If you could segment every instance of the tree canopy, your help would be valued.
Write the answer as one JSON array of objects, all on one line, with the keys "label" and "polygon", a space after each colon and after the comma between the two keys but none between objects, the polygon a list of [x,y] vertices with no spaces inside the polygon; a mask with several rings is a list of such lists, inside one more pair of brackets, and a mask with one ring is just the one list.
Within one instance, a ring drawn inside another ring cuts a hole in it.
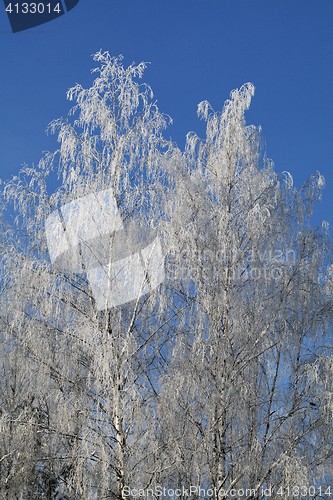
[{"label": "tree canopy", "polygon": [[[298,191],[289,172],[275,173],[273,162],[267,158],[260,127],[247,126],[244,119],[255,89],[250,82],[233,91],[219,114],[205,101],[198,105],[198,116],[208,122],[205,140],[189,132],[183,152],[162,134],[171,119],[159,111],[149,86],[138,83],[146,64],[123,66],[121,60],[101,52],[95,54],[97,77],[89,90],[77,85],[68,91],[67,98],[75,103],[67,118],[52,121],[49,131],[58,133],[59,150],[44,155],[37,167],[24,167],[3,189],[4,210],[12,205],[17,215],[13,225],[4,217],[2,229],[0,428],[0,490],[2,499],[120,499],[141,497],[216,498],[277,498],[330,496],[332,457],[332,279],[331,244],[326,223],[314,229],[309,222],[316,204],[320,199],[325,180],[317,171]],[[51,171],[58,172],[59,186],[50,194],[47,182]]]}]

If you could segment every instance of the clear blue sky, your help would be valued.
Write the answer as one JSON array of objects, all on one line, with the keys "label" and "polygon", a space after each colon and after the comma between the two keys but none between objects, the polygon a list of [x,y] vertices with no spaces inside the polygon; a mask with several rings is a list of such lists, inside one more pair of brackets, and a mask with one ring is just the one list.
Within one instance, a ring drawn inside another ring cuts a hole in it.
[{"label": "clear blue sky", "polygon": [[5,180],[18,173],[21,164],[37,164],[44,151],[57,149],[56,137],[44,134],[50,120],[67,115],[72,104],[66,100],[66,91],[77,82],[88,88],[94,79],[89,70],[97,65],[90,56],[101,48],[115,56],[123,53],[125,65],[143,60],[151,63],[146,70],[143,80],[151,86],[161,111],[170,115],[175,123],[165,131],[182,149],[187,131],[193,130],[204,136],[204,124],[196,116],[197,103],[206,99],[219,111],[232,90],[251,80],[257,91],[245,119],[248,124],[260,125],[267,142],[267,155],[274,161],[276,172],[290,171],[298,188],[317,169],[324,175],[326,182],[322,204],[318,208],[313,222],[319,224],[323,218],[333,225],[333,0],[80,0],[79,4],[65,15],[44,25],[13,34],[3,5],[1,3],[0,30],[1,79],[0,83],[1,121],[0,178]]}]

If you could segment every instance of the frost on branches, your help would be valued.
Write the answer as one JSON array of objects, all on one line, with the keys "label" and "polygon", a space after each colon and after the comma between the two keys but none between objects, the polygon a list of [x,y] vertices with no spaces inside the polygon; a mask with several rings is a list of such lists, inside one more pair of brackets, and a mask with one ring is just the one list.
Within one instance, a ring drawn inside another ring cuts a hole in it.
[{"label": "frost on branches", "polygon": [[[13,226],[4,217],[2,225],[0,428],[0,497],[6,499],[129,499],[164,495],[198,499],[204,489],[211,498],[264,498],[269,490],[275,498],[288,498],[299,489],[303,497],[326,494],[331,481],[333,392],[332,379],[332,276],[331,245],[326,224],[314,229],[308,223],[325,183],[318,171],[297,191],[288,172],[278,175],[266,155],[260,128],[246,126],[244,116],[255,90],[251,83],[233,91],[219,114],[205,101],[198,106],[198,116],[207,122],[206,140],[189,133],[184,153],[162,136],[170,119],[158,110],[149,86],[138,83],[146,64],[124,68],[119,58],[100,52],[95,55],[97,77],[89,90],[77,85],[68,92],[68,99],[75,101],[68,120],[59,119],[50,124],[51,132],[58,132],[59,150],[44,155],[37,168],[26,167],[3,188],[4,206],[13,207],[17,215]],[[47,184],[51,171],[58,172],[58,186],[51,189]]]}]

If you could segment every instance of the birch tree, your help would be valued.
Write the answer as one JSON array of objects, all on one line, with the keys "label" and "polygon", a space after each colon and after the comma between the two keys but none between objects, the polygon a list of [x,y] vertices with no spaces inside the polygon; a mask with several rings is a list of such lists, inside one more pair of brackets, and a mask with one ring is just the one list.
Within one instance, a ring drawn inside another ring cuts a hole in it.
[{"label": "birch tree", "polygon": [[[6,295],[7,303],[3,315],[3,328],[22,352],[27,353],[37,367],[38,389],[45,392],[53,407],[47,423],[39,427],[49,438],[54,437],[55,448],[46,455],[54,470],[58,488],[71,498],[87,498],[122,497],[123,486],[139,482],[149,485],[152,475],[147,464],[157,454],[155,440],[149,435],[154,411],[154,382],[148,373],[158,368],[166,332],[156,326],[160,307],[156,287],[163,276],[163,261],[161,271],[149,266],[150,260],[160,256],[155,213],[161,201],[152,202],[160,190],[171,147],[162,137],[161,132],[169,120],[159,112],[149,87],[135,82],[136,77],[140,78],[145,67],[144,63],[124,69],[119,59],[112,58],[106,53],[97,53],[94,58],[100,63],[93,86],[88,91],[77,85],[68,92],[68,98],[77,102],[71,113],[77,113],[76,121],[57,120],[50,125],[51,132],[58,130],[59,150],[45,155],[36,169],[27,167],[6,186],[6,196],[13,201],[19,217],[15,246],[6,257],[7,277],[11,283]],[[61,179],[61,186],[50,196],[47,191],[47,175],[56,167]],[[41,454],[35,458],[43,469],[47,468]],[[109,266],[111,259],[120,265]]]},{"label": "birch tree", "polygon": [[[332,436],[326,418],[332,410],[323,396],[330,383],[319,386],[318,362],[323,356],[330,365],[332,295],[327,292],[331,246],[325,223],[313,230],[309,223],[314,205],[320,198],[325,179],[317,172],[298,190],[294,188],[290,173],[275,174],[271,160],[267,159],[259,128],[245,125],[244,112],[249,106],[255,87],[247,83],[241,89],[233,91],[221,114],[215,113],[206,101],[198,106],[198,115],[207,121],[207,134],[205,142],[194,134],[188,134],[183,165],[177,180],[178,192],[174,202],[174,214],[169,236],[173,244],[172,265],[178,272],[174,285],[175,309],[187,304],[173,353],[170,370],[164,379],[163,400],[171,409],[172,420],[165,419],[166,447],[170,432],[180,445],[168,451],[178,465],[170,480],[182,486],[195,485],[194,493],[199,495],[199,487],[208,488],[221,497],[260,498],[272,490],[278,498],[287,498],[292,488],[309,497],[309,487],[327,489],[332,455]],[[321,365],[321,378],[325,371]]]},{"label": "birch tree", "polygon": [[[51,122],[50,132],[58,132],[59,150],[45,155],[35,169],[26,167],[5,186],[4,196],[17,212],[16,225],[8,231],[2,253],[1,327],[4,352],[0,365],[4,375],[1,387],[1,493],[4,498],[50,498],[85,499],[155,497],[166,487],[165,497],[263,498],[271,492],[277,499],[299,495],[291,489],[303,487],[302,496],[310,498],[329,485],[332,461],[331,416],[332,411],[331,354],[332,286],[331,245],[326,225],[313,229],[308,221],[324,187],[324,178],[317,172],[297,191],[289,173],[276,174],[266,154],[260,128],[246,126],[244,116],[255,90],[251,83],[233,91],[219,114],[205,101],[198,106],[198,115],[207,121],[206,140],[189,133],[184,153],[162,137],[169,118],[159,112],[149,86],[138,84],[146,64],[124,68],[119,59],[100,52],[93,57],[100,65],[92,87],[84,90],[78,83],[66,96],[76,103],[68,119]],[[51,194],[47,184],[50,172],[57,169],[60,186]]]}]

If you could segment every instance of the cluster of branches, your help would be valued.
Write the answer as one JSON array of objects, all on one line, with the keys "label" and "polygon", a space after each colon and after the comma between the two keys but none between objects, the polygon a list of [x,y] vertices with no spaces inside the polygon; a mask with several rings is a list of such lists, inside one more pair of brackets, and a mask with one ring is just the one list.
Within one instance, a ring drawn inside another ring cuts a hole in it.
[{"label": "cluster of branches", "polygon": [[[276,498],[289,498],[292,487],[307,488],[302,497],[313,497],[330,484],[332,463],[333,366],[330,346],[332,337],[332,283],[331,246],[326,225],[313,229],[308,222],[325,182],[318,172],[297,191],[289,174],[277,175],[266,156],[259,129],[245,124],[244,115],[255,89],[250,83],[232,92],[221,113],[215,113],[207,102],[199,104],[198,114],[208,122],[206,140],[189,133],[184,153],[162,136],[169,119],[159,112],[149,87],[136,83],[146,65],[122,67],[121,60],[100,52],[93,57],[100,63],[96,80],[88,91],[78,85],[67,93],[75,102],[76,121],[57,120],[49,127],[59,131],[60,150],[46,154],[35,169],[26,167],[4,187],[4,205],[12,203],[18,215],[13,225],[3,221],[0,311],[1,328],[0,389],[0,497],[6,499],[134,499],[137,492],[148,499],[177,489],[179,498],[199,498],[201,487],[215,498],[263,498],[265,489],[271,488]],[[162,243],[165,279],[159,287],[124,304],[98,311],[84,265],[81,273],[50,263],[44,221],[67,203],[108,188],[126,227],[155,230]],[[61,184],[51,196],[47,189],[48,175],[57,168]]]}]

